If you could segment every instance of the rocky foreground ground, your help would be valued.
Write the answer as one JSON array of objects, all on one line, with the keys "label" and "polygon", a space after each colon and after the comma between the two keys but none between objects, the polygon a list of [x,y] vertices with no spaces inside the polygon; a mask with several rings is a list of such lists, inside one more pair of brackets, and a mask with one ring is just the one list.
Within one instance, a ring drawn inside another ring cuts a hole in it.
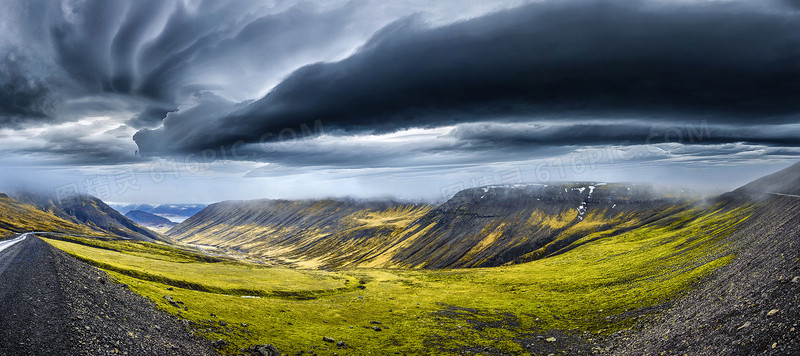
[{"label": "rocky foreground ground", "polygon": [[757,354],[780,355],[800,355],[800,222],[800,198],[774,195],[761,205],[745,225],[727,239],[738,255],[733,262],[715,272],[712,276],[652,320],[629,331],[617,334],[608,342],[602,351],[622,355],[753,355]]},{"label": "rocky foreground ground", "polygon": [[209,341],[191,334],[183,323],[165,312],[157,310],[152,302],[132,292],[123,285],[113,283],[105,273],[74,259],[37,238],[29,238],[17,245],[0,253],[0,351],[0,355],[207,355],[216,354]]}]

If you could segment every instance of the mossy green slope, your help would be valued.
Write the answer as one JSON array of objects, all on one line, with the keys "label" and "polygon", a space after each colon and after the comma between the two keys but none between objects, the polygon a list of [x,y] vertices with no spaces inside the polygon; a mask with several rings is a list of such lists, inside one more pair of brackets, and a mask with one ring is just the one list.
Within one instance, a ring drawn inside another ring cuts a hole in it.
[{"label": "mossy green slope", "polygon": [[40,210],[51,214],[75,224],[84,225],[99,233],[109,234],[126,238],[147,241],[163,241],[170,242],[161,235],[137,224],[124,216],[99,199],[88,195],[77,195],[60,199],[51,196],[32,193],[17,194],[17,200],[34,206]]},{"label": "mossy green slope", "polygon": [[[634,318],[647,313],[649,309],[679,295],[694,283],[734,258],[726,248],[726,237],[749,217],[750,208],[725,209],[710,207],[679,211],[626,231],[589,233],[572,243],[573,248],[561,254],[527,263],[491,268],[427,270],[355,268],[332,271],[320,271],[261,266],[233,261],[206,262],[203,255],[184,252],[180,257],[142,247],[117,248],[48,239],[54,246],[106,270],[135,291],[152,299],[164,310],[193,321],[198,332],[212,339],[222,338],[229,342],[223,351],[233,353],[252,344],[272,343],[285,353],[311,350],[336,352],[340,354],[457,354],[474,346],[509,354],[527,354],[527,345],[547,342],[533,337],[558,331],[566,337],[585,333],[607,333],[632,325]],[[342,350],[322,341],[322,336],[329,336],[347,343],[350,347]],[[547,347],[559,347],[562,336]],[[182,304],[170,303],[165,296]]]},{"label": "mossy green slope", "polygon": [[15,233],[34,231],[57,231],[81,234],[96,234],[98,233],[87,227],[58,217],[52,214],[38,210],[35,206],[25,204],[11,198],[4,194],[0,193],[0,238],[9,236]]},{"label": "mossy green slope", "polygon": [[379,202],[338,200],[300,201],[274,200],[253,200],[224,202],[213,204],[167,232],[169,236],[184,243],[213,246],[221,249],[277,261],[293,263],[305,267],[336,267],[359,264],[384,246],[390,246],[397,237],[398,232],[431,209],[429,205],[392,202]]},{"label": "mossy green slope", "polygon": [[464,190],[440,206],[386,202],[367,202],[340,200],[304,201],[264,200],[225,202],[213,204],[168,232],[169,236],[185,243],[205,245],[305,267],[340,268],[344,267],[423,268],[486,267],[529,261],[559,252],[587,234],[602,232],[607,235],[619,233],[692,207],[694,203],[690,200],[655,192],[648,185],[626,184],[565,183],[552,185],[491,186]]}]

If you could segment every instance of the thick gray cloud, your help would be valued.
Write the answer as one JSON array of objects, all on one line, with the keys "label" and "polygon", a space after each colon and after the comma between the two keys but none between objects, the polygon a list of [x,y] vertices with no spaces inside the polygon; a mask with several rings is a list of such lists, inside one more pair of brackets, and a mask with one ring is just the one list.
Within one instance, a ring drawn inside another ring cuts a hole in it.
[{"label": "thick gray cloud", "polygon": [[[270,184],[244,183],[245,178],[228,185],[293,193],[300,181],[317,187],[313,194],[340,187],[345,180],[351,194],[364,190],[388,195],[399,186],[427,195],[449,180],[517,167],[533,178],[539,163],[601,154],[635,158],[613,160],[599,179],[658,179],[677,167],[729,166],[729,173],[745,165],[779,166],[800,155],[800,100],[800,3],[795,0],[686,0],[675,2],[656,0],[491,0],[433,1],[334,0],[316,3],[298,0],[7,0],[0,11],[0,152],[1,183],[23,167],[34,167],[36,172],[99,172],[128,167],[147,177],[154,167],[163,167],[171,177],[199,175],[192,185],[180,180],[152,188],[166,196],[200,188],[209,176],[217,183],[245,175]],[[250,192],[240,191],[236,197],[250,197]]]},{"label": "thick gray cloud", "polygon": [[300,68],[261,99],[241,110],[204,125],[178,125],[139,132],[134,138],[143,152],[193,151],[238,141],[258,141],[263,134],[320,120],[327,126],[351,132],[370,131],[386,132],[407,127],[424,127],[485,120],[604,118],[648,118],[652,120],[685,120],[689,118],[707,118],[715,122],[762,123],[794,122],[800,103],[800,14],[780,4],[726,3],[673,4],[637,1],[559,1],[533,4],[442,27],[428,28],[412,17],[397,22],[381,30],[353,56],[335,63],[319,63]]},{"label": "thick gray cloud", "polygon": [[[410,13],[410,8],[394,13],[375,13],[376,3],[361,1],[338,1],[322,4],[287,1],[181,1],[28,0],[4,2],[0,39],[2,79],[0,83],[1,111],[18,114],[20,120],[42,116],[40,98],[54,101],[107,93],[127,95],[134,101],[150,100],[153,104],[130,122],[136,127],[151,127],[155,121],[189,101],[197,92],[211,90],[238,101],[260,97],[285,76],[304,64],[344,57],[351,52],[375,31],[399,15]],[[17,53],[28,62],[25,67],[18,64],[5,53]],[[54,121],[61,118],[58,112],[47,113]],[[45,76],[45,82],[33,82]]]},{"label": "thick gray cloud", "polygon": [[[588,148],[607,147],[635,147],[649,159],[663,159],[662,154],[668,151],[681,154],[726,157],[753,149],[761,151],[757,154],[763,157],[800,154],[800,124],[763,126],[712,125],[705,121],[670,124],[656,124],[640,121],[600,122],[497,123],[493,122],[462,124],[449,128],[403,131],[391,134],[371,135],[352,135],[337,133],[321,136],[254,144],[239,144],[224,157],[242,157],[252,161],[262,161],[296,169],[307,167],[345,168],[350,169],[383,168],[439,167],[465,164],[476,165],[510,161],[544,159]],[[207,150],[201,156],[221,159],[223,155]],[[274,166],[268,166],[264,171],[274,171]]]},{"label": "thick gray cloud", "polygon": [[459,125],[448,134],[462,143],[457,148],[474,150],[522,147],[551,146],[614,145],[626,144],[633,145],[669,143],[708,145],[739,142],[760,145],[794,147],[800,146],[800,125],[712,125],[706,121],[664,123],[636,121],[624,121],[620,122],[601,122],[529,124],[502,124],[492,123]]},{"label": "thick gray cloud", "polygon": [[48,120],[48,112],[53,104],[48,97],[49,89],[42,79],[30,75],[25,63],[28,59],[14,51],[8,51],[0,61],[0,127],[11,125],[28,120],[43,121]]}]

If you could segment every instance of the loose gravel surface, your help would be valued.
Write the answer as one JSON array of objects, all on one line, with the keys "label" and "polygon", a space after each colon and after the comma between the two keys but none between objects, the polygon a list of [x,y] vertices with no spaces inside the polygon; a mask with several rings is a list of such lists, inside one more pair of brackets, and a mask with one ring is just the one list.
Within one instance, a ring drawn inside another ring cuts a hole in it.
[{"label": "loose gravel surface", "polygon": [[710,278],[649,323],[614,337],[604,351],[622,355],[800,355],[800,199],[786,196],[775,196],[762,203],[743,228],[730,236],[729,240],[737,255],[733,262],[714,273]]},{"label": "loose gravel surface", "polygon": [[113,283],[105,273],[77,260],[37,238],[30,237],[16,245],[0,252],[0,355],[211,355],[216,354],[208,340],[192,335],[183,323],[166,313],[158,310],[152,302],[132,292],[123,285]]}]

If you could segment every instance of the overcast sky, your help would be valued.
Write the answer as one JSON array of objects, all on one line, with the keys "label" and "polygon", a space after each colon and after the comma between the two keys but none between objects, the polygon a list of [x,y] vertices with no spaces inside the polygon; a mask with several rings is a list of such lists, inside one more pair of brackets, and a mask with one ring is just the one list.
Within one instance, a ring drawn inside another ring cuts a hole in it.
[{"label": "overcast sky", "polygon": [[153,0],[110,1],[3,0],[0,9],[0,191],[32,189],[55,194],[88,193],[110,202],[151,203],[212,202],[226,199],[353,197],[441,200],[464,188],[492,184],[565,181],[637,181],[684,185],[703,190],[724,191],[791,164],[800,158],[800,0],[717,1],[689,0],[428,1],[418,0],[293,1]]}]

